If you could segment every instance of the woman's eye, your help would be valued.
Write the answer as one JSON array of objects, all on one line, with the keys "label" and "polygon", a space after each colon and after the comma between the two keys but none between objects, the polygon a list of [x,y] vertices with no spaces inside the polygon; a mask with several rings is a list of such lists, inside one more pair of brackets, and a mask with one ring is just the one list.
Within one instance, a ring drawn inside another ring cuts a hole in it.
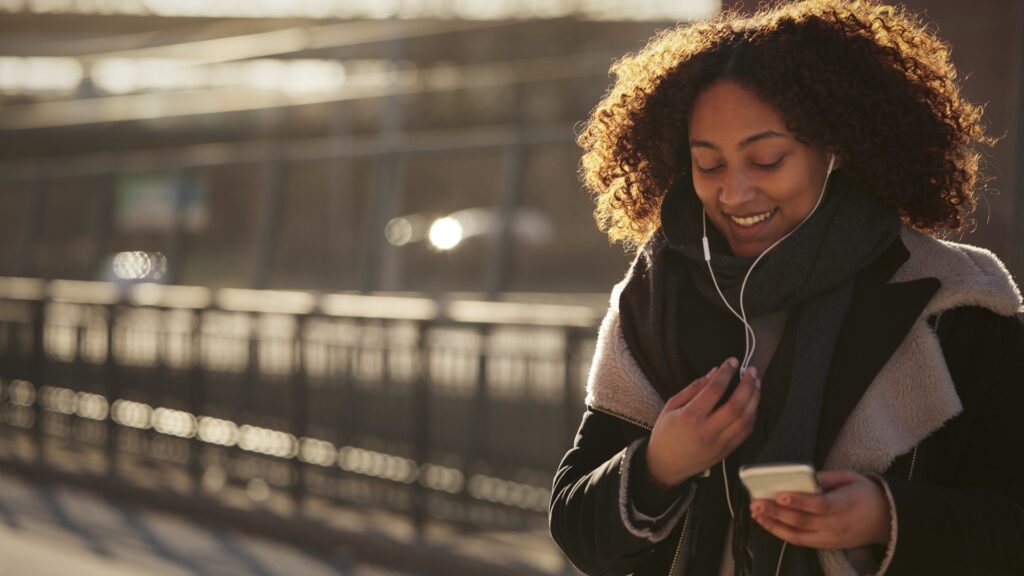
[{"label": "woman's eye", "polygon": [[724,165],[720,164],[705,168],[699,164],[697,164],[697,167],[700,172],[708,174],[717,172],[721,170]]},{"label": "woman's eye", "polygon": [[769,170],[780,166],[785,156],[781,156],[778,160],[770,163],[764,163],[752,162],[753,165],[758,168],[763,169]]}]

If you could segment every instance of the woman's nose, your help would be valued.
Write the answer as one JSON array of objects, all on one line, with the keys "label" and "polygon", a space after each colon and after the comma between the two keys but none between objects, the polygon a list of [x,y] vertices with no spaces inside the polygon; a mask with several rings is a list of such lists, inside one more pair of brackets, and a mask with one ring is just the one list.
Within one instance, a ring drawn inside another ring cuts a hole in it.
[{"label": "woman's nose", "polygon": [[726,174],[719,191],[718,199],[721,204],[725,206],[738,206],[743,204],[753,198],[755,194],[753,185],[749,178],[740,171],[731,171]]}]

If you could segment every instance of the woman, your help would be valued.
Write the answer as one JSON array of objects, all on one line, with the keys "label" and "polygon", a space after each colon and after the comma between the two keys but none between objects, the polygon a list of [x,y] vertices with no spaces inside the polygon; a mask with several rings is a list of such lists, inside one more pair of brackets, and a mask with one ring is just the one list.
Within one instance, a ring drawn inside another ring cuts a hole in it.
[{"label": "woman", "polygon": [[[550,510],[551,533],[571,561],[586,574],[698,575],[1024,574],[1024,434],[1015,419],[1024,400],[1024,329],[1015,315],[1021,308],[1021,294],[996,256],[984,250],[935,238],[964,227],[975,202],[980,149],[993,143],[983,132],[981,109],[960,98],[948,47],[906,12],[871,2],[816,0],[778,6],[745,18],[732,14],[663,32],[639,53],[615,64],[616,81],[581,133],[583,179],[596,194],[598,222],[611,238],[641,249],[630,271],[615,289],[599,336],[582,424],[555,477]],[[813,463],[823,494],[781,493],[773,500],[751,500],[736,474],[740,466],[779,462]]]}]

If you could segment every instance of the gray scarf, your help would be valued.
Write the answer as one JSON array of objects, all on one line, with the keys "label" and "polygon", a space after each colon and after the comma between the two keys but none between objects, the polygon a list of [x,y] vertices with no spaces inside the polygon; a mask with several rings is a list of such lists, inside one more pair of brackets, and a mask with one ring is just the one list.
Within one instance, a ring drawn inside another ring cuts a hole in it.
[{"label": "gray scarf", "polygon": [[[749,521],[747,495],[735,475],[740,464],[778,462],[812,462],[825,383],[840,328],[850,302],[855,274],[877,258],[898,236],[900,222],[896,212],[838,170],[831,177],[825,199],[812,217],[757,264],[748,281],[744,299],[748,319],[770,312],[797,309],[793,327],[787,327],[793,341],[785,361],[792,364],[787,374],[774,371],[775,382],[764,375],[764,394],[761,407],[773,403],[779,410],[768,416],[759,408],[758,420],[768,417],[770,424],[751,437],[727,462],[733,507],[736,511],[732,555],[739,575],[773,576],[782,542]],[[686,175],[667,193],[662,206],[662,230],[647,248],[642,272],[635,268],[620,303],[626,340],[641,368],[666,398],[695,376],[681,369],[679,343],[716,338],[715,332],[731,333],[729,350],[704,347],[705,358],[695,357],[693,349],[686,351],[699,374],[731,355],[742,358],[742,326],[737,319],[719,314],[716,324],[708,326],[698,306],[726,309],[711,282],[701,243],[701,205]],[[738,310],[740,285],[753,259],[733,256],[723,236],[709,222],[708,231],[716,279],[729,301]],[[727,525],[728,517],[707,523],[707,515],[721,515],[724,508],[721,469],[717,468],[718,481],[706,482],[692,506],[706,520],[700,522],[713,532]],[[790,576],[807,576],[814,558],[808,549],[788,547],[781,573]],[[725,534],[699,535],[706,545],[710,539],[721,548]],[[673,303],[673,299],[695,295],[700,302]]]},{"label": "gray scarf", "polygon": [[[774,311],[788,309],[812,296],[839,287],[881,254],[898,235],[900,222],[894,210],[872,194],[866,192],[841,171],[835,171],[831,177],[825,199],[811,218],[761,260],[750,276],[744,298],[748,318]],[[724,309],[724,305],[711,282],[701,243],[701,206],[689,178],[683,177],[667,195],[662,206],[663,232],[670,246],[688,257],[688,268],[699,289],[708,301]],[[718,284],[735,309],[739,310],[739,294],[743,279],[754,259],[733,256],[723,236],[708,220],[707,228],[712,252],[712,262]]]}]

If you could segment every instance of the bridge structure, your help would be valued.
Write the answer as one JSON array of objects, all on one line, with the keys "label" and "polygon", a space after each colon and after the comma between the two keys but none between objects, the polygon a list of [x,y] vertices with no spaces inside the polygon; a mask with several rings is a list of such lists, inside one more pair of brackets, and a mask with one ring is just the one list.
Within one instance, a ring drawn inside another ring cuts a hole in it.
[{"label": "bridge structure", "polygon": [[211,290],[199,287],[4,278],[0,282],[0,469],[24,477],[93,490],[97,494],[211,522],[335,558],[339,555],[409,573],[563,574],[572,572],[547,536],[546,513],[553,473],[577,426],[601,306],[569,305],[232,289]]}]

